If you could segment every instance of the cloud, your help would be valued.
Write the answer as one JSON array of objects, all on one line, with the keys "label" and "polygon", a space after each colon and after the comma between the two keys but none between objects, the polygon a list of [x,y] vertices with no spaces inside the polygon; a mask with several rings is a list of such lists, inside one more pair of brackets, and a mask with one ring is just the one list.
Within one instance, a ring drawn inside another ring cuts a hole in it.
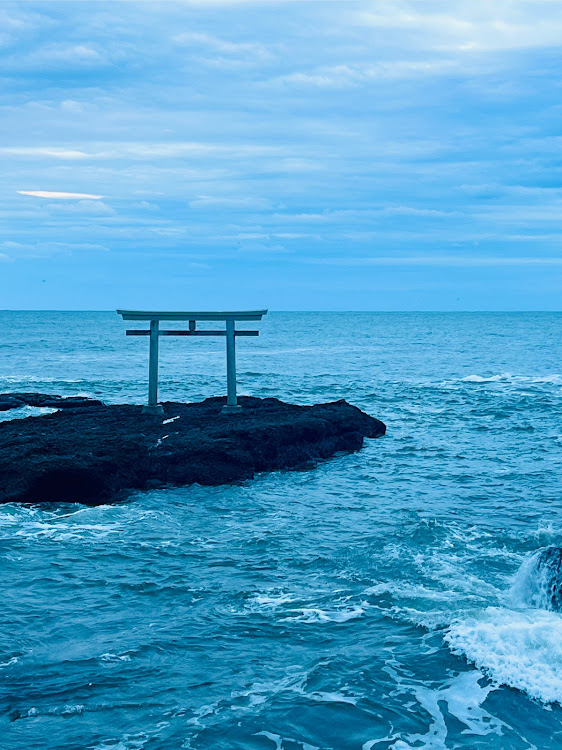
[{"label": "cloud", "polygon": [[380,0],[372,0],[366,9],[355,13],[355,22],[373,29],[390,30],[416,41],[416,48],[463,52],[486,51],[503,51],[533,48],[558,47],[562,34],[562,8],[559,3],[545,0],[462,0],[452,3],[433,0],[422,3],[411,0],[395,0],[391,3]]},{"label": "cloud", "polygon": [[84,193],[61,192],[53,191],[32,191],[18,190],[17,193],[24,195],[52,199],[88,200],[98,200],[104,197],[99,195]]},{"label": "cloud", "polygon": [[24,146],[0,147],[0,154],[36,158],[40,157],[67,160],[97,160],[132,159],[145,160],[172,159],[180,157],[207,158],[237,158],[283,155],[283,150],[279,146],[270,144],[205,142],[172,141],[167,143],[157,142],[125,142],[93,143],[89,149],[74,149],[51,146]]},{"label": "cloud", "polygon": [[[529,291],[529,305],[542,306],[544,288],[558,279],[561,265],[553,258],[562,246],[562,168],[559,157],[562,140],[557,134],[559,61],[552,43],[562,37],[562,4],[537,0],[401,0],[212,2],[135,0],[130,2],[11,3],[8,11],[22,23],[0,25],[11,38],[3,74],[1,159],[4,179],[0,194],[0,237],[17,243],[1,255],[55,258],[71,289],[93,267],[97,278],[130,280],[131,262],[140,285],[158,280],[164,291],[197,247],[202,263],[219,256],[227,261],[213,266],[213,289],[245,289],[251,294],[263,287],[267,267],[286,296],[285,307],[302,305],[297,288],[311,290],[322,276],[322,289],[311,304],[327,307],[355,305],[357,296],[345,292],[342,276],[359,287],[371,267],[387,278],[428,274],[438,285],[466,268],[497,268],[497,278],[545,277]],[[84,251],[83,241],[115,251],[96,255]],[[395,305],[410,304],[408,296],[396,300]],[[560,305],[552,292],[549,305]]]},{"label": "cloud", "polygon": [[257,242],[249,240],[241,241],[237,249],[240,254],[250,254],[252,253],[282,255],[292,252],[284,246],[280,244],[263,242]]},{"label": "cloud", "polygon": [[54,43],[45,45],[20,56],[13,56],[8,58],[5,63],[5,70],[21,69],[27,71],[39,68],[55,71],[59,70],[88,69],[103,67],[112,64],[106,54],[100,52],[89,44],[83,44]]},{"label": "cloud", "polygon": [[301,258],[302,262],[307,264],[345,266],[429,266],[452,267],[484,267],[507,266],[562,266],[562,257],[518,257],[468,256],[416,256],[398,257],[358,257],[310,258]]},{"label": "cloud", "polygon": [[49,257],[59,255],[69,255],[75,252],[108,252],[109,249],[105,246],[98,244],[88,243],[54,242],[45,241],[32,243],[23,243],[10,241],[0,242],[0,254],[5,255],[8,260],[11,261],[21,258],[38,258]]},{"label": "cloud", "polygon": [[426,76],[449,75],[460,70],[460,65],[453,60],[394,60],[373,64],[351,64],[319,67],[307,72],[293,72],[280,77],[280,81],[285,83],[322,88],[343,88],[354,87],[377,80],[388,80]]},{"label": "cloud", "polygon": [[371,221],[375,219],[386,218],[394,216],[409,216],[417,218],[435,218],[440,219],[455,216],[455,212],[427,207],[415,207],[403,205],[383,206],[374,208],[358,209],[344,209],[326,210],[321,213],[307,213],[303,214],[277,213],[273,215],[274,220],[284,223],[340,223],[344,226],[357,225],[358,222]]},{"label": "cloud", "polygon": [[236,197],[206,196],[202,195],[190,201],[188,205],[192,208],[223,208],[237,210],[246,210],[250,209],[259,210],[270,208],[271,204],[268,200],[262,198],[252,197]]},{"label": "cloud", "polygon": [[512,224],[529,224],[537,222],[542,223],[549,222],[555,224],[562,218],[562,203],[556,203],[549,205],[547,202],[539,205],[520,204],[510,205],[496,205],[482,209],[474,215],[479,218],[489,222],[491,220],[499,222],[506,222]]},{"label": "cloud", "polygon": [[23,19],[12,16],[7,13],[6,9],[0,9],[0,23],[3,29],[9,28],[16,29],[21,29],[25,27],[25,23]]},{"label": "cloud", "polygon": [[382,209],[381,213],[387,215],[404,215],[430,217],[445,217],[454,215],[455,213],[431,208],[419,208],[401,205],[399,206],[389,206]]},{"label": "cloud", "polygon": [[257,56],[262,58],[271,56],[265,45],[258,42],[234,42],[218,38],[207,33],[189,32],[183,32],[173,37],[173,41],[181,45],[186,45],[194,47],[203,47],[210,48],[215,51],[224,54],[236,56],[243,55]]},{"label": "cloud", "polygon": [[88,158],[88,154],[80,150],[54,147],[0,147],[0,154],[36,158],[40,157],[67,160],[72,160]]},{"label": "cloud", "polygon": [[101,200],[90,200],[79,200],[66,203],[65,202],[49,204],[46,205],[47,210],[51,210],[58,214],[68,214],[106,216],[115,215],[116,211]]},{"label": "cloud", "polygon": [[[274,5],[298,3],[302,3],[302,0],[178,0],[178,4],[182,4],[188,6],[212,6],[217,5],[230,6],[234,6],[238,5],[242,6],[247,5]],[[157,3],[160,4],[161,0]]]}]

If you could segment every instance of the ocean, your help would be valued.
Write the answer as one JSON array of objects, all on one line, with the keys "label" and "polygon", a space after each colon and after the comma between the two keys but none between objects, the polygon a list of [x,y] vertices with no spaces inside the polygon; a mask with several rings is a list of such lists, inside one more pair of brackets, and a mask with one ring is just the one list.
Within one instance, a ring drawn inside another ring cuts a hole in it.
[{"label": "ocean", "polygon": [[[544,608],[533,572],[533,555],[543,547],[562,544],[562,313],[270,313],[260,325],[261,338],[238,340],[239,392],[307,404],[344,398],[386,423],[387,435],[354,454],[337,456],[310,470],[267,474],[235,486],[178,488],[137,493],[126,503],[90,508],[77,503],[48,507],[0,506],[0,750],[237,750],[355,750],[560,748],[562,744],[562,615]],[[148,341],[124,336],[125,325],[115,313],[1,312],[0,392],[29,391],[98,397],[110,403],[145,401]],[[161,342],[160,400],[196,400],[225,393],[224,340],[167,338]],[[0,415],[4,419],[42,413],[28,407]]]}]

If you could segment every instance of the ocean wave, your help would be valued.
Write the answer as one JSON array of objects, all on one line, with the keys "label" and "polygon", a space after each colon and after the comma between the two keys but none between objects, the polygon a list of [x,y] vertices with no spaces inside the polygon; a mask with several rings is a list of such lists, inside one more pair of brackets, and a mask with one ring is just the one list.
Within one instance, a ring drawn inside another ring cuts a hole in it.
[{"label": "ocean wave", "polygon": [[36,407],[27,405],[17,408],[8,410],[4,412],[0,412],[0,422],[10,421],[20,419],[24,419],[28,417],[36,417],[55,413],[59,409],[48,407]]},{"label": "ocean wave", "polygon": [[562,617],[556,612],[558,585],[559,547],[550,547],[539,550],[523,561],[506,591],[500,597],[499,606],[489,606],[485,609],[457,619],[446,629],[444,640],[453,653],[464,656],[495,683],[524,691],[532,698],[545,703],[562,703]]},{"label": "ocean wave", "polygon": [[474,374],[461,378],[461,382],[481,383],[492,382],[497,382],[503,380],[509,379],[512,377],[508,374],[505,374],[489,376],[481,376]]},{"label": "ocean wave", "polygon": [[489,607],[483,611],[454,622],[444,635],[444,640],[454,654],[464,656],[495,683],[522,690],[535,699],[545,703],[562,702],[562,618],[556,613],[543,610],[513,610],[503,607]]},{"label": "ocean wave", "polygon": [[487,376],[483,376],[476,374],[471,374],[460,379],[460,382],[471,383],[486,383],[501,382],[501,381],[518,384],[551,384],[555,385],[562,384],[562,374],[555,374],[538,376],[524,375],[514,375],[510,373],[503,373]]},{"label": "ocean wave", "polygon": [[250,602],[250,609],[263,610],[263,609],[268,610],[276,608],[295,601],[290,594],[281,592],[277,593],[271,592],[267,593],[257,594],[253,596]]},{"label": "ocean wave", "polygon": [[528,608],[553,610],[553,596],[557,595],[556,587],[558,575],[556,575],[560,560],[558,556],[550,563],[542,561],[542,553],[559,549],[555,547],[549,547],[538,551],[526,560],[523,563],[513,578],[511,586],[506,595],[507,601],[515,607],[522,609]]},{"label": "ocean wave", "polygon": [[63,384],[67,383],[72,384],[90,382],[85,379],[79,378],[67,378],[43,376],[27,375],[2,375],[0,378],[0,383],[4,382],[11,383],[58,383]]},{"label": "ocean wave", "polygon": [[363,617],[366,610],[364,606],[355,605],[350,607],[327,610],[319,608],[302,608],[291,610],[292,614],[281,620],[287,622],[318,623],[343,623],[355,619]]}]

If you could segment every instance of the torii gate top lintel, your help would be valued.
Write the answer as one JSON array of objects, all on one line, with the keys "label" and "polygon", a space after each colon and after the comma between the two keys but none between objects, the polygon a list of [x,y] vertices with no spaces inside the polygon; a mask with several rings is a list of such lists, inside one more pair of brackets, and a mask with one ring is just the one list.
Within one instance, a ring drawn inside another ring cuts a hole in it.
[{"label": "torii gate top lintel", "polygon": [[[237,311],[206,311],[202,312],[180,311],[143,311],[118,309],[117,313],[125,320],[134,321],[150,321],[150,330],[126,330],[126,336],[150,336],[149,361],[149,383],[148,406],[144,407],[148,413],[163,414],[163,409],[158,403],[158,348],[160,336],[224,336],[226,340],[227,389],[227,402],[223,412],[232,413],[240,409],[237,403],[236,388],[235,341],[237,336],[259,336],[259,331],[235,330],[235,322],[259,320],[269,311],[265,310]],[[197,330],[197,321],[225,321],[225,330]],[[189,326],[188,330],[179,330],[159,329],[160,321],[188,321]]]},{"label": "torii gate top lintel", "polygon": [[180,320],[213,321],[233,320],[237,321],[256,320],[260,320],[268,311],[268,309],[247,311],[209,311],[189,312],[183,311],[179,312],[173,311],[143,311],[118,309],[117,313],[121,315],[124,320]]}]

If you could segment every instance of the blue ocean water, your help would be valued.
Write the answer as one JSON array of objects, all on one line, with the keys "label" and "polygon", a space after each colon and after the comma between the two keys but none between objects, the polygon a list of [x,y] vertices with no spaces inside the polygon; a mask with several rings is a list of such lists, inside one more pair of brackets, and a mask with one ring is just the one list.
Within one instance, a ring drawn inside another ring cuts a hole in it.
[{"label": "blue ocean water", "polygon": [[[345,398],[387,423],[387,437],[367,442],[362,452],[334,458],[309,471],[273,473],[234,487],[193,487],[137,493],[127,504],[89,508],[76,504],[49,508],[0,506],[0,749],[170,750],[177,748],[227,750],[405,750],[409,748],[558,748],[562,746],[562,615],[542,609],[529,580],[529,560],[540,547],[562,543],[562,314],[272,313],[263,321],[261,338],[238,340],[239,391],[307,403]],[[146,390],[146,340],[124,337],[124,325],[114,313],[0,313],[0,391],[23,390],[97,396],[109,402],[142,401]],[[164,339],[161,352],[161,399],[194,400],[224,392],[224,341]]]}]

